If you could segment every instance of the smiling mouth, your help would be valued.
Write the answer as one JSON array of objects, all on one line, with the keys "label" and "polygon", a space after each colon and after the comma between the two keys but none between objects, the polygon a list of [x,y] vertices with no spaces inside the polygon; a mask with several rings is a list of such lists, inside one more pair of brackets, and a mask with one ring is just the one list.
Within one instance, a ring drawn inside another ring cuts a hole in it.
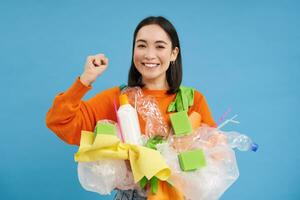
[{"label": "smiling mouth", "polygon": [[150,68],[158,67],[160,64],[154,63],[142,63],[143,66]]}]

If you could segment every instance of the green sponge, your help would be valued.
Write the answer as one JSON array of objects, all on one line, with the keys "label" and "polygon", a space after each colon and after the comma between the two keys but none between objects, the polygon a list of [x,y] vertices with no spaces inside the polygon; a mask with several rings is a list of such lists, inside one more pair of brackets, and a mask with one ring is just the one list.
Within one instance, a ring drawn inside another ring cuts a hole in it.
[{"label": "green sponge", "polygon": [[205,156],[202,149],[196,149],[196,150],[186,151],[179,154],[178,157],[180,166],[183,171],[188,171],[195,170],[199,168],[203,167],[206,165]]},{"label": "green sponge", "polygon": [[116,128],[114,124],[106,123],[100,123],[102,124],[97,124],[95,129],[95,133],[97,134],[101,134],[116,135],[117,131],[116,132]]},{"label": "green sponge", "polygon": [[170,119],[174,132],[176,136],[181,136],[186,135],[192,132],[192,126],[189,120],[188,116],[187,111],[181,111],[176,113],[170,114]]}]

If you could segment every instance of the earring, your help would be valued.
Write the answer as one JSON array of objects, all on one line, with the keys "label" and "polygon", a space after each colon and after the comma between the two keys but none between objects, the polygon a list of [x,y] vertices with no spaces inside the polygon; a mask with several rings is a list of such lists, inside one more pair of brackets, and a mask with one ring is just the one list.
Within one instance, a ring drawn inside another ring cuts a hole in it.
[{"label": "earring", "polygon": [[175,66],[175,61],[171,61],[171,66]]}]

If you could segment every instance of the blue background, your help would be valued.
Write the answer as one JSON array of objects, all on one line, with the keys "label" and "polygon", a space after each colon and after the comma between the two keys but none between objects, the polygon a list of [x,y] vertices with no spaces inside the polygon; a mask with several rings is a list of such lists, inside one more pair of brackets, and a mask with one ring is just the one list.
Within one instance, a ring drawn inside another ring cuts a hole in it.
[{"label": "blue background", "polygon": [[207,99],[216,121],[230,108],[228,117],[238,113],[241,125],[228,125],[224,130],[236,130],[248,135],[261,145],[258,153],[244,152],[236,152],[241,176],[223,196],[221,200],[238,199],[248,200],[281,199],[300,199],[300,155],[299,151],[300,137],[298,126],[299,105],[300,51],[300,1],[188,1],[184,3],[180,1],[79,1],[32,1],[1,1],[0,3],[0,29],[1,103],[0,188],[1,199],[90,199],[112,199],[112,196],[103,196],[83,190],[77,179],[77,166],[73,159],[76,147],[67,145],[57,138],[45,125],[45,116],[56,94],[67,89],[82,72],[86,56],[103,52],[110,60],[109,69],[94,83],[93,88],[85,97],[86,99],[107,88],[126,83],[131,57],[132,36],[135,27],[141,19],[150,15],[164,15],[176,26],[181,40],[184,70],[184,85],[194,87],[203,92]]}]

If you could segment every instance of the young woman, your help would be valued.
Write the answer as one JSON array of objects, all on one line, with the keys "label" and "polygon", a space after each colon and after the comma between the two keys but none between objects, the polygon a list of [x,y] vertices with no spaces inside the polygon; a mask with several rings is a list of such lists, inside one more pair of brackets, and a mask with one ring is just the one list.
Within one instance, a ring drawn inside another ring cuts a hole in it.
[{"label": "young woman", "polygon": [[[182,66],[179,39],[176,31],[172,24],[166,19],[162,17],[148,17],[141,21],[135,29],[133,40],[132,59],[131,66],[129,71],[128,82],[129,87],[140,86],[144,95],[150,95],[156,99],[161,113],[166,123],[170,126],[168,107],[175,99],[180,87],[182,79]],[[109,61],[104,54],[96,54],[98,55],[88,56],[83,73],[66,92],[62,93],[55,97],[53,105],[48,112],[46,118],[46,124],[56,135],[69,144],[79,145],[81,130],[93,131],[98,120],[104,119],[117,120],[114,110],[113,102],[121,93],[120,87],[113,87],[98,94],[92,98],[86,101],[82,100],[83,96],[92,88],[92,83],[107,69]],[[211,126],[216,125],[211,115],[209,108],[203,95],[198,91],[194,89],[194,96],[193,105],[189,106],[188,113],[197,112],[201,117],[201,122]],[[139,115],[139,120],[142,133],[145,133],[145,122]],[[136,199],[141,198],[132,190],[130,198]],[[121,199],[122,194],[121,190],[117,195],[116,199]]]}]

